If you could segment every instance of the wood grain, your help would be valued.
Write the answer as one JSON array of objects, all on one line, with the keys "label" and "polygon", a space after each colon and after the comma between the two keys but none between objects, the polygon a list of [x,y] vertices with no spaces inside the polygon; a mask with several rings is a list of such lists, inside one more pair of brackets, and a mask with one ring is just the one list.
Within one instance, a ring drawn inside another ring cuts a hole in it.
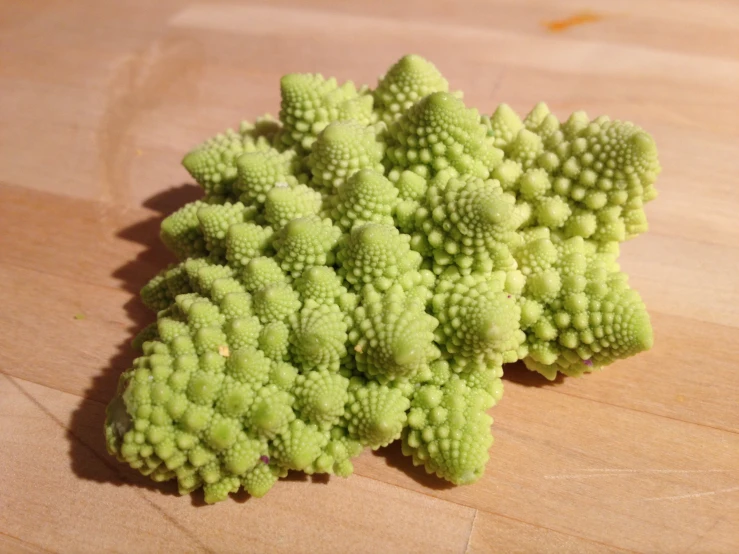
[{"label": "wood grain", "polygon": [[[739,548],[739,230],[736,218],[739,207],[739,6],[730,0],[581,1],[435,0],[388,2],[278,0],[242,3],[129,0],[124,3],[62,2],[37,1],[0,4],[0,309],[0,552],[95,551],[487,552],[736,552]],[[100,426],[119,373],[131,362],[130,337],[152,318],[135,296],[140,286],[171,259],[156,239],[160,217],[198,194],[179,164],[183,152],[209,134],[278,108],[278,76],[289,71],[313,71],[372,84],[389,64],[408,51],[432,58],[469,103],[489,113],[501,100],[524,112],[542,99],[561,117],[578,108],[636,121],[655,135],[661,156],[660,198],[648,207],[651,232],[624,246],[621,262],[650,308],[657,341],[652,351],[591,376],[548,383],[520,367],[507,368],[505,398],[493,411],[496,439],[486,477],[472,487],[452,488],[414,467],[395,446],[361,455],[351,479],[285,480],[261,501],[242,495],[213,507],[200,506],[203,497],[179,498],[170,485],[154,485],[106,455]],[[598,16],[552,34],[546,22],[565,20],[585,11]]]}]

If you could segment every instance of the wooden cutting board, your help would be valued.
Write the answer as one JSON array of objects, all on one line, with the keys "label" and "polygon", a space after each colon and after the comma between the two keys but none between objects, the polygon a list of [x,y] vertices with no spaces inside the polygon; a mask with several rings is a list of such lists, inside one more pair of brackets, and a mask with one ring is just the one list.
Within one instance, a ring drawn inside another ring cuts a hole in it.
[{"label": "wooden cutting board", "polygon": [[[407,0],[403,2],[292,0],[235,3],[159,0],[46,2],[0,2],[0,391],[0,551],[129,552],[161,551],[412,552],[739,552],[739,4],[728,0],[516,1]],[[648,206],[651,232],[625,245],[621,261],[651,310],[656,337],[653,351],[584,378],[547,382],[519,367],[507,369],[504,400],[494,409],[496,441],[485,478],[471,487],[451,488],[413,467],[396,446],[360,456],[351,479],[287,479],[261,501],[241,495],[212,507],[202,507],[202,496],[179,498],[171,485],[150,484],[106,455],[101,427],[105,405],[132,356],[127,342],[151,317],[136,298],[138,288],[170,260],[157,238],[159,219],[198,194],[179,162],[183,153],[207,136],[267,111],[278,112],[278,76],[290,71],[316,71],[370,85],[395,59],[411,51],[432,59],[471,105],[489,113],[503,100],[523,113],[543,99],[560,118],[577,109],[637,122],[655,136],[661,156],[660,198]]]}]

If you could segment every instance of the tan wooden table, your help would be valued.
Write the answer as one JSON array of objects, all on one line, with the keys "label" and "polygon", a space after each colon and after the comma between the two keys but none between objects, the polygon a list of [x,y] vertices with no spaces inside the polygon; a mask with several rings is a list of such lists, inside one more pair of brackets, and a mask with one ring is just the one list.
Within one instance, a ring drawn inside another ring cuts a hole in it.
[{"label": "tan wooden table", "polygon": [[[76,1],[4,0],[0,10],[0,551],[508,552],[739,552],[739,4],[730,0],[516,1],[411,0],[379,3],[288,0],[232,3],[177,0]],[[657,340],[653,351],[592,376],[550,384],[518,367],[507,371],[504,401],[494,409],[496,441],[485,478],[474,486],[451,489],[412,466],[394,447],[359,457],[351,479],[285,480],[261,501],[241,495],[212,507],[136,476],[106,454],[101,429],[104,407],[132,356],[126,343],[151,318],[134,294],[169,258],[157,239],[159,219],[198,193],[178,163],[185,151],[207,136],[267,111],[278,112],[278,76],[291,71],[313,71],[372,84],[387,66],[409,51],[431,58],[471,105],[490,113],[501,100],[524,112],[542,99],[561,117],[576,109],[635,121],[655,135],[661,156],[660,198],[647,208],[652,231],[623,247],[622,264],[650,307]]]}]

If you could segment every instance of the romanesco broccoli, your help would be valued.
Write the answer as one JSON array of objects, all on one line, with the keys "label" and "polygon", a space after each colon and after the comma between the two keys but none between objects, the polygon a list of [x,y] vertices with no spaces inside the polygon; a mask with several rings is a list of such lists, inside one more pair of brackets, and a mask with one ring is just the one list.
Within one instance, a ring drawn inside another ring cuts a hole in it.
[{"label": "romanesco broccoli", "polygon": [[204,189],[204,198],[181,207],[161,223],[161,239],[180,261],[153,278],[140,292],[144,303],[159,314],[133,343],[142,353],[121,376],[117,393],[108,408],[105,430],[109,452],[156,481],[176,479],[181,494],[203,487],[207,503],[218,501],[242,487],[254,496],[262,496],[290,470],[349,476],[354,458],[366,447],[377,449],[401,438],[403,452],[428,471],[457,484],[473,483],[483,475],[492,438],[487,410],[501,399],[503,365],[518,360],[551,380],[560,372],[574,377],[651,348],[652,333],[646,308],[617,265],[618,244],[647,230],[643,206],[657,195],[653,184],[660,170],[653,138],[633,124],[576,112],[562,124],[540,103],[523,119],[503,103],[489,116],[467,107],[432,63],[412,54],[393,64],[374,90],[310,74],[287,74],[279,83],[282,97],[279,121],[267,117],[207,140],[184,157],[183,165]]}]

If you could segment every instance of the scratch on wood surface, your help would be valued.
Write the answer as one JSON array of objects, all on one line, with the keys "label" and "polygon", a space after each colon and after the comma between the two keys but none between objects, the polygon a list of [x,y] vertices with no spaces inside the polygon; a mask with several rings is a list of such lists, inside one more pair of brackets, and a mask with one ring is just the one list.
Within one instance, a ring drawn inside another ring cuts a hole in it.
[{"label": "scratch on wood surface", "polygon": [[498,92],[502,85],[506,74],[506,69],[505,67],[501,68],[501,69],[497,79],[491,91],[491,96],[493,96]]},{"label": "scratch on wood surface", "polygon": [[471,541],[472,535],[479,511],[480,510],[476,509],[474,514],[469,533],[464,552],[467,553],[470,551],[469,549]]},{"label": "scratch on wood surface", "polygon": [[47,552],[49,553],[54,552],[45,548],[37,544],[20,538],[10,534],[0,529],[0,536],[10,540],[15,541],[19,544],[30,549],[34,549],[41,552]]},{"label": "scratch on wood surface", "polygon": [[644,501],[655,501],[678,500],[696,498],[708,496],[712,496],[718,494],[731,493],[729,492],[739,491],[739,486],[738,486],[712,491],[703,492],[680,495],[657,497],[645,498]]},{"label": "scratch on wood surface", "polygon": [[695,474],[718,473],[727,473],[738,470],[708,469],[682,470],[680,469],[585,469],[581,471],[588,473],[559,474],[557,475],[545,475],[544,479],[552,480],[559,479],[586,479],[590,478],[632,474],[636,475],[647,474]]}]

